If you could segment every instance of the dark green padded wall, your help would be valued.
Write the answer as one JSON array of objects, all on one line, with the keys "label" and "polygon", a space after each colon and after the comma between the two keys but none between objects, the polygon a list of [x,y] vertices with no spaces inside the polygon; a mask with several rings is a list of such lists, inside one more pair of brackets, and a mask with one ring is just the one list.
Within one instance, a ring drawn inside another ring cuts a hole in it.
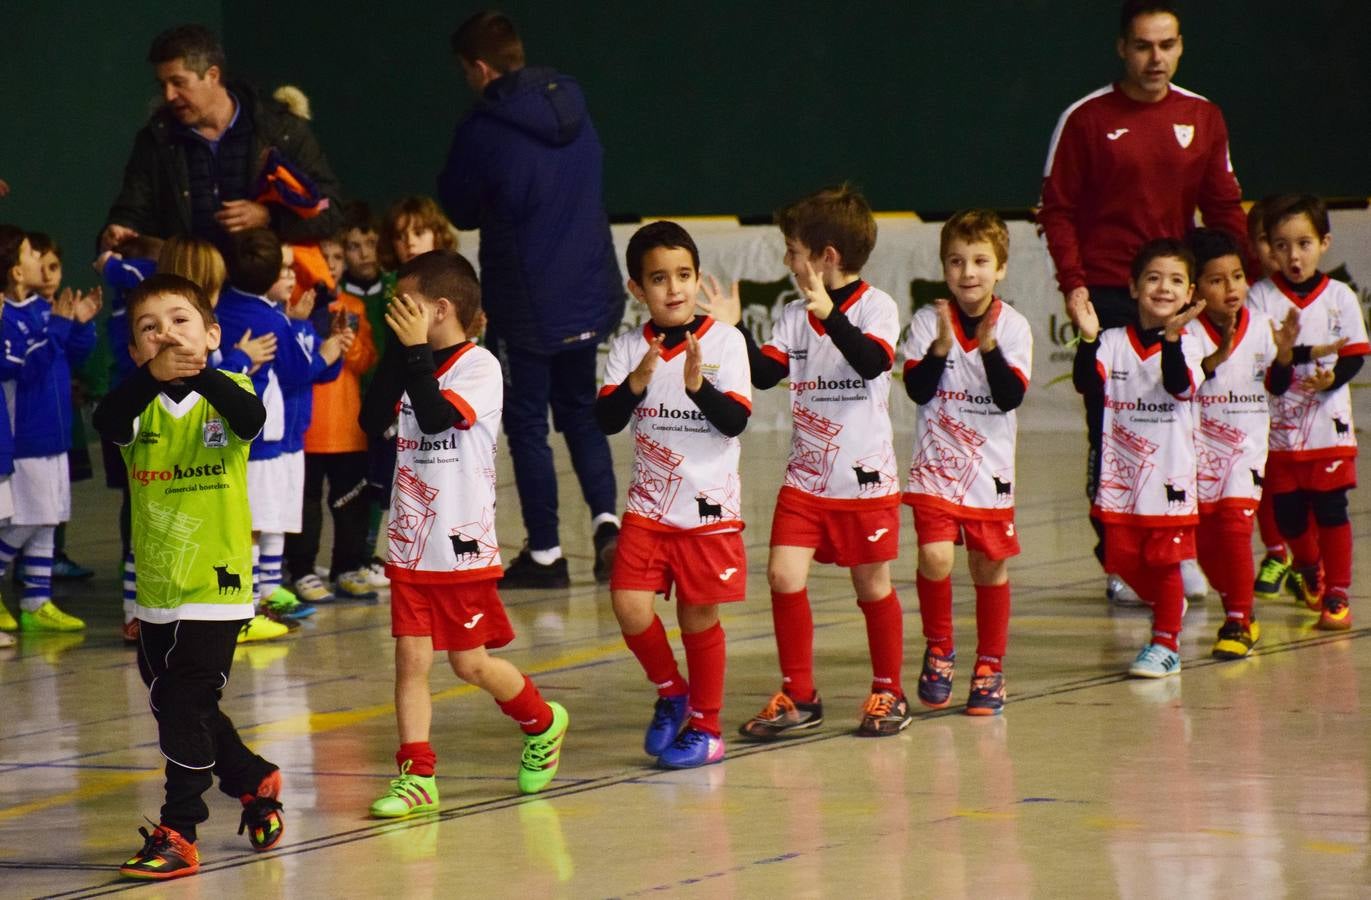
[{"label": "dark green padded wall", "polygon": [[134,134],[145,120],[155,93],[151,69],[144,61],[150,40],[169,23],[195,20],[219,29],[222,4],[216,0],[145,0],[130,4],[7,0],[3,8],[6,45],[0,56],[0,130],[4,133],[0,159],[0,177],[9,182],[13,193],[0,202],[0,221],[54,234],[64,249],[67,282],[92,287],[98,280],[88,264],[94,254],[95,238],[117,189]]},{"label": "dark green padded wall", "polygon": [[[619,0],[592,3],[515,0],[502,6],[520,23],[532,61],[554,65],[582,79],[607,150],[607,201],[612,212],[652,214],[762,213],[825,182],[851,178],[865,188],[877,209],[939,211],[970,205],[1026,207],[1035,201],[1048,140],[1059,113],[1069,102],[1112,79],[1119,69],[1113,46],[1118,5],[1110,0],[991,0],[987,2],[701,2],[671,5]],[[240,67],[270,86],[288,80],[304,87],[315,102],[317,129],[350,190],[381,202],[409,190],[430,191],[455,119],[470,100],[449,55],[447,39],[455,24],[479,6],[419,0],[391,4],[342,0],[325,7],[244,0],[224,5],[229,49]],[[1276,0],[1205,0],[1188,4],[1182,28],[1188,45],[1177,82],[1220,102],[1230,122],[1234,160],[1249,197],[1297,186],[1337,197],[1371,194],[1371,66],[1366,63],[1366,35],[1371,33],[1371,3],[1310,0],[1295,7]]]}]

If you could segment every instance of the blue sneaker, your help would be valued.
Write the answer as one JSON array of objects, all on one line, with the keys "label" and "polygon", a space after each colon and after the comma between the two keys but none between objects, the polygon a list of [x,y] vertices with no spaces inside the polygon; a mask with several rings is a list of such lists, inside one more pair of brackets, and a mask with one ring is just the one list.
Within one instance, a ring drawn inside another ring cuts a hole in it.
[{"label": "blue sneaker", "polygon": [[662,767],[672,769],[683,769],[699,767],[719,762],[724,758],[725,748],[722,737],[711,734],[689,726],[658,756],[658,764]]},{"label": "blue sneaker", "polygon": [[917,697],[924,706],[937,709],[944,708],[949,705],[953,682],[953,674],[955,663],[955,650],[944,656],[932,652],[936,649],[929,646],[924,652],[922,669],[918,682]]},{"label": "blue sneaker", "polygon": [[1178,652],[1156,643],[1150,643],[1141,650],[1129,669],[1129,676],[1145,678],[1161,678],[1177,674],[1181,671],[1181,659]]},{"label": "blue sneaker", "polygon": [[688,695],[683,694],[678,696],[660,697],[656,702],[652,719],[647,729],[644,741],[645,752],[652,757],[660,756],[678,737],[685,722],[689,718]]}]

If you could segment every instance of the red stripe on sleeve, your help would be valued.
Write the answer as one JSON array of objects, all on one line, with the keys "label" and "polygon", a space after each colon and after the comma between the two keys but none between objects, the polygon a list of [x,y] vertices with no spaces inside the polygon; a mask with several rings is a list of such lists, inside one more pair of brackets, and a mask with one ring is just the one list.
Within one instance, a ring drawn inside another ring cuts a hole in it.
[{"label": "red stripe on sleeve", "polygon": [[745,397],[735,392],[729,391],[725,391],[725,395],[740,404],[747,410],[749,415],[752,410],[751,402]]},{"label": "red stripe on sleeve", "polygon": [[886,341],[875,335],[868,333],[864,333],[865,336],[879,345],[885,353],[888,361],[893,363],[895,353],[893,349]]},{"label": "red stripe on sleeve", "polygon": [[1359,356],[1371,354],[1371,344],[1363,342],[1364,343],[1350,344],[1346,345],[1338,351],[1338,357],[1344,357]]},{"label": "red stripe on sleeve", "polygon": [[476,423],[477,416],[472,407],[457,392],[450,390],[442,390],[441,394],[457,411],[463,420],[453,426],[462,431],[468,429]]},{"label": "red stripe on sleeve", "polygon": [[1016,367],[1010,366],[1011,371],[1018,379],[1026,391],[1029,385],[1029,379],[1023,372]]},{"label": "red stripe on sleeve", "polygon": [[618,386],[617,384],[608,384],[608,383],[602,386],[598,394],[599,397],[605,397],[617,390]]},{"label": "red stripe on sleeve", "polygon": [[760,349],[762,353],[779,364],[785,367],[788,372],[789,367],[789,356],[772,345],[768,344],[762,346]]}]

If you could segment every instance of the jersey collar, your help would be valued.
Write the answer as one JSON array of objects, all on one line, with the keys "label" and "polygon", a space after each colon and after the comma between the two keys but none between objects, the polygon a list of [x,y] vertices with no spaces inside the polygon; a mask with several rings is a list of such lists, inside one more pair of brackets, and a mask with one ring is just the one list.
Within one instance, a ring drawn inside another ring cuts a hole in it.
[{"label": "jersey collar", "polygon": [[[1250,322],[1250,314],[1245,306],[1238,309],[1237,320],[1235,325],[1233,347],[1239,346],[1245,336]],[[1199,318],[1200,323],[1211,340],[1217,345],[1222,345],[1223,333],[1212,323],[1207,315],[1201,314]]]},{"label": "jersey collar", "polygon": [[459,358],[463,356],[475,346],[474,342],[468,341],[460,346],[441,366],[437,368],[434,374],[434,378],[440,378],[450,370]]},{"label": "jersey collar", "polygon": [[[660,358],[664,361],[670,361],[683,352],[688,346],[688,341],[683,341],[670,349],[663,347],[660,351]],[[704,316],[692,333],[694,334],[697,340],[701,339],[713,325],[715,321],[709,316]],[[650,343],[661,332],[650,319],[643,327],[643,338]]]},{"label": "jersey collar", "polygon": [[1271,277],[1274,284],[1286,298],[1298,308],[1302,310],[1306,308],[1320,296],[1328,286],[1331,280],[1328,275],[1324,274],[1320,281],[1304,297],[1300,297],[1294,290],[1291,284],[1282,272],[1275,272]]}]

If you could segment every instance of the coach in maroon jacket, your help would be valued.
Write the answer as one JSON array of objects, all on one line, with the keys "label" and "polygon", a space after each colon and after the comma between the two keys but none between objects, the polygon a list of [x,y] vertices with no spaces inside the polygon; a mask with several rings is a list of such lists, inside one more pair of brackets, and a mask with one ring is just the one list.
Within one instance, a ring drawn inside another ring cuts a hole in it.
[{"label": "coach in maroon jacket", "polygon": [[[1136,306],[1128,291],[1130,264],[1136,250],[1151,238],[1182,237],[1194,227],[1197,208],[1207,226],[1228,230],[1246,246],[1246,227],[1239,186],[1229,158],[1227,126],[1217,105],[1170,82],[1184,49],[1178,17],[1171,3],[1128,0],[1122,6],[1117,51],[1123,62],[1123,78],[1074,102],[1062,115],[1053,134],[1047,158],[1038,220],[1044,231],[1071,321],[1087,301],[1092,303],[1104,328],[1136,323]],[[1086,402],[1091,451],[1087,493],[1093,498],[1097,482],[1102,410]]]}]

